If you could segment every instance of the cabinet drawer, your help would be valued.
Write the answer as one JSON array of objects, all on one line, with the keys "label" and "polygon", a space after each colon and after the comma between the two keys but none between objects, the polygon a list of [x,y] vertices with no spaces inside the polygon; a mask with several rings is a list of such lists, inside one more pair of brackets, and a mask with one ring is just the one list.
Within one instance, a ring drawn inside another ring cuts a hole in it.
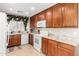
[{"label": "cabinet drawer", "polygon": [[64,48],[65,48],[69,50],[74,50],[74,46],[64,43],[61,43],[61,42],[57,45]]},{"label": "cabinet drawer", "polygon": [[74,56],[74,51],[73,50],[69,50],[62,47],[58,47],[58,56]]},{"label": "cabinet drawer", "polygon": [[53,46],[57,46],[57,41],[56,41],[49,39],[48,41],[48,45],[49,44]]}]

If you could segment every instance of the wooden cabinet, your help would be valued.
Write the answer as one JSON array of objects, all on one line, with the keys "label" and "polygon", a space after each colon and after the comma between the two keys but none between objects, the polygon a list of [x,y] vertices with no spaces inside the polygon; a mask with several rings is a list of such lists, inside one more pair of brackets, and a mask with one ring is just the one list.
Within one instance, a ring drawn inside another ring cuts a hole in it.
[{"label": "wooden cabinet", "polygon": [[14,45],[14,35],[10,35],[9,38],[8,43],[8,47],[13,47]]},{"label": "wooden cabinet", "polygon": [[75,54],[74,50],[74,46],[67,44],[63,43],[59,43],[58,48],[58,56],[74,56],[74,52]]},{"label": "wooden cabinet", "polygon": [[53,18],[52,22],[53,26],[51,27],[61,28],[63,24],[62,13],[61,9],[62,10],[61,8],[63,7],[63,4],[56,4],[53,8],[52,6],[53,14],[52,18]]},{"label": "wooden cabinet", "polygon": [[68,27],[69,28],[74,27],[72,28],[77,27],[78,27],[78,4],[76,3],[59,3],[55,5],[37,14],[31,17],[31,21],[30,25],[31,23],[31,28],[36,28],[36,25],[37,21],[44,20],[46,20],[46,28],[63,28],[64,26],[64,28]]},{"label": "wooden cabinet", "polygon": [[46,28],[51,28],[53,26],[52,21],[53,21],[52,16],[52,8],[48,8],[50,9],[47,9],[45,13],[46,13]]},{"label": "wooden cabinet", "polygon": [[10,35],[9,38],[8,47],[18,46],[21,45],[21,35]]},{"label": "wooden cabinet", "polygon": [[57,41],[49,39],[43,37],[42,40],[42,51],[45,55],[50,56],[74,56],[74,54],[75,52],[74,53],[75,49],[74,50],[75,47],[69,44],[64,43]]},{"label": "wooden cabinet", "polygon": [[31,34],[29,34],[29,45],[30,43],[33,47],[34,42],[33,44],[33,35]]},{"label": "wooden cabinet", "polygon": [[38,21],[43,20],[45,20],[45,11],[43,11],[39,13],[38,16]]},{"label": "wooden cabinet", "polygon": [[42,40],[42,51],[45,55],[49,54],[47,53],[48,45],[48,39],[47,39],[43,37]]},{"label": "wooden cabinet", "polygon": [[30,28],[36,28],[36,26],[37,16],[32,16],[30,19]]},{"label": "wooden cabinet", "polygon": [[53,8],[53,22],[52,20],[53,27],[59,28],[64,27],[71,27],[69,28],[74,27],[78,27],[78,4],[76,3],[60,3],[62,4],[57,4],[51,8]]},{"label": "wooden cabinet", "polygon": [[64,48],[60,47],[58,47],[58,56],[74,56],[71,50],[68,50]]},{"label": "wooden cabinet", "polygon": [[21,45],[21,35],[14,35],[14,45],[17,46]]},{"label": "wooden cabinet", "polygon": [[34,28],[35,27],[34,22],[35,21],[33,16],[32,18],[31,16],[30,21],[30,28]]},{"label": "wooden cabinet", "polygon": [[66,27],[77,27],[78,25],[77,21],[78,23],[78,4],[76,3],[65,3],[63,9],[63,26]]},{"label": "wooden cabinet", "polygon": [[57,56],[57,42],[49,39],[48,42],[48,56]]}]

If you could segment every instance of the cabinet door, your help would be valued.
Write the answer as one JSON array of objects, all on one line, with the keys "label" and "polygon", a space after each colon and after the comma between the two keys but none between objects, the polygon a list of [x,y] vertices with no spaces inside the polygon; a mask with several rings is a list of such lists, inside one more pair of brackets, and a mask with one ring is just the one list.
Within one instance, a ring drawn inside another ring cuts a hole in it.
[{"label": "cabinet door", "polygon": [[62,11],[61,10],[63,9],[61,9],[63,6],[63,4],[56,4],[53,8],[53,22],[52,20],[53,27],[58,27],[56,28],[61,27],[62,27],[63,23],[62,15]]},{"label": "cabinet door", "polygon": [[58,47],[58,56],[73,56],[73,54],[71,50],[68,50],[62,47]]},{"label": "cabinet door", "polygon": [[21,35],[14,35],[14,46],[18,46],[21,45]]},{"label": "cabinet door", "polygon": [[48,40],[48,56],[57,56],[57,42],[52,40]]},{"label": "cabinet door", "polygon": [[29,34],[29,45],[30,43],[33,47],[34,42],[33,44],[33,35],[31,34]]},{"label": "cabinet door", "polygon": [[30,28],[35,28],[36,26],[36,19],[33,15],[30,19]]},{"label": "cabinet door", "polygon": [[63,16],[63,26],[66,27],[77,27],[78,25],[77,21],[78,23],[78,4],[76,3],[66,3],[64,7]]},{"label": "cabinet door", "polygon": [[10,35],[9,38],[8,47],[13,47],[14,45],[14,35]]},{"label": "cabinet door", "polygon": [[48,44],[48,39],[44,38],[42,38],[42,51],[46,56],[47,54],[47,50],[48,46],[47,48]]},{"label": "cabinet door", "polygon": [[37,26],[37,16],[36,15],[32,16],[34,17],[33,22],[34,27],[32,28],[36,28]]},{"label": "cabinet door", "polygon": [[38,14],[38,21],[43,20],[45,20],[45,11],[41,12]]},{"label": "cabinet door", "polygon": [[46,26],[47,28],[51,28],[53,26],[52,21],[53,20],[52,17],[52,8],[50,8],[46,10]]},{"label": "cabinet door", "polygon": [[34,27],[33,23],[33,19],[35,18],[31,17],[30,20],[30,28],[33,28]]}]

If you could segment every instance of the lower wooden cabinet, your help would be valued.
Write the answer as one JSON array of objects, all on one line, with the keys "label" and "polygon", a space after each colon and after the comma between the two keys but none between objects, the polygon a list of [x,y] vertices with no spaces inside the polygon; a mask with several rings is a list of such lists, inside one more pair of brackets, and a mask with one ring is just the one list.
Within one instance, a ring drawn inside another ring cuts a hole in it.
[{"label": "lower wooden cabinet", "polygon": [[48,56],[74,56],[74,46],[60,42],[53,40],[45,38],[42,38],[42,53],[43,53]]},{"label": "lower wooden cabinet", "polygon": [[58,56],[73,56],[74,55],[72,50],[68,50],[64,48],[60,47],[58,47]]},{"label": "lower wooden cabinet", "polygon": [[34,45],[33,40],[33,35],[31,34],[29,34],[29,44],[31,44],[33,46]]},{"label": "lower wooden cabinet", "polygon": [[57,54],[57,42],[56,42],[52,40],[48,40],[48,56],[56,56]]},{"label": "lower wooden cabinet", "polygon": [[8,43],[8,47],[13,47],[14,45],[14,35],[10,35],[9,38]]},{"label": "lower wooden cabinet", "polygon": [[64,43],[60,42],[58,44],[58,56],[74,56],[74,52],[75,54],[74,50],[75,52],[74,46]]},{"label": "lower wooden cabinet", "polygon": [[18,46],[21,45],[21,35],[17,34],[18,35],[10,35],[9,38],[8,42],[9,40],[8,44],[8,47]]},{"label": "lower wooden cabinet", "polygon": [[48,52],[47,48],[48,50],[48,39],[44,38],[42,38],[42,53],[46,55],[48,55],[48,53],[46,52]]},{"label": "lower wooden cabinet", "polygon": [[21,35],[14,35],[14,45],[17,46],[21,45]]}]

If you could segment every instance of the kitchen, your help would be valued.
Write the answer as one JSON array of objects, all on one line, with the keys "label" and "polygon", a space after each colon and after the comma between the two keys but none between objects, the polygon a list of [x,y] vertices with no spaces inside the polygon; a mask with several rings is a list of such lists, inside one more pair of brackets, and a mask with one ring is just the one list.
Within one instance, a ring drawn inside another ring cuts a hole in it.
[{"label": "kitchen", "polygon": [[[0,7],[0,11],[1,11],[0,15],[4,15],[2,16],[0,16],[0,19],[4,19],[5,20],[1,22],[0,23],[3,24],[4,24],[4,23],[1,23],[5,21],[7,23],[5,23],[4,27],[6,27],[7,30],[3,30],[6,31],[6,38],[3,39],[7,39],[2,43],[0,44],[5,44],[5,45],[1,48],[3,49],[3,47],[5,48],[3,52],[5,52],[5,53],[7,56],[12,55],[18,56],[20,55],[29,56],[27,55],[34,56],[39,56],[37,55],[42,56],[79,56],[79,35],[78,37],[79,31],[79,24],[78,19],[79,19],[78,15],[79,13],[78,8],[79,10],[79,4],[77,3],[28,3],[30,4],[24,3],[25,4],[21,3],[14,4],[2,3],[4,4],[0,4],[1,5]],[[30,11],[25,13],[24,11],[27,11],[25,10]],[[31,6],[31,10],[29,10],[29,6],[30,8]],[[2,31],[0,35],[2,35],[3,32]],[[6,9],[9,8],[9,10]],[[7,42],[6,45],[5,43],[6,42]],[[2,52],[2,51],[0,52],[1,54]],[[25,7],[23,7],[24,5]],[[26,7],[27,5],[28,7]],[[4,7],[1,7],[2,6]]]}]

